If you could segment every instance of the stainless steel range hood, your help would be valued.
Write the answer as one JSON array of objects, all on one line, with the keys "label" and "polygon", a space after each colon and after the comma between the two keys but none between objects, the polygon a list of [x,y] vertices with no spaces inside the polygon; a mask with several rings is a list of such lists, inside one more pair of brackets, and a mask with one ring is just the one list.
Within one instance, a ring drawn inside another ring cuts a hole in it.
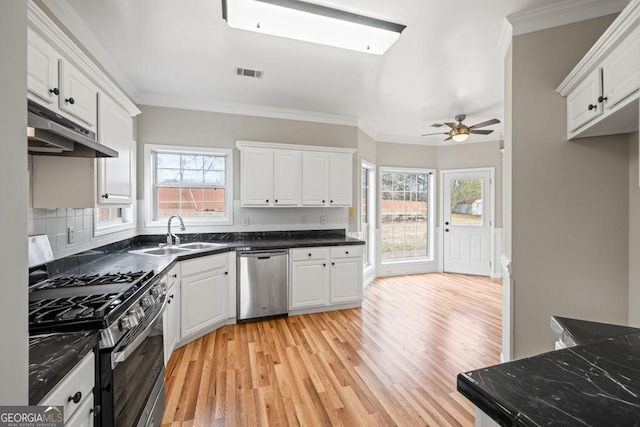
[{"label": "stainless steel range hood", "polygon": [[28,105],[28,125],[27,129],[28,145],[28,151],[35,155],[47,155],[92,158],[118,157],[118,152],[95,141],[95,133],[29,100]]}]

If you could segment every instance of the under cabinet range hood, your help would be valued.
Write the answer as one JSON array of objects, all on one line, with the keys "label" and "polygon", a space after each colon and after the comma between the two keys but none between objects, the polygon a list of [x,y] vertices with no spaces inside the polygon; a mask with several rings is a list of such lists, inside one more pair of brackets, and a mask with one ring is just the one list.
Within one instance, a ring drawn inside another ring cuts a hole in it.
[{"label": "under cabinet range hood", "polygon": [[118,152],[95,141],[95,133],[63,117],[56,113],[29,100],[28,105],[28,125],[27,129],[28,145],[28,151],[35,155],[49,155],[73,157],[94,158],[118,157]]}]

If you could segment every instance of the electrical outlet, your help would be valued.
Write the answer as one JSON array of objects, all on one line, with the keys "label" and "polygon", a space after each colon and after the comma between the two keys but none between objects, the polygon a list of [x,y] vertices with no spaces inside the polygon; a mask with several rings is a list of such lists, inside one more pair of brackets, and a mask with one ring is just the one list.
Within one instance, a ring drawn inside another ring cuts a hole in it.
[{"label": "electrical outlet", "polygon": [[320,223],[322,224],[326,224],[326,215],[320,215]]},{"label": "electrical outlet", "polygon": [[249,224],[249,218],[250,217],[246,216],[242,218],[242,225],[244,226],[248,226]]},{"label": "electrical outlet", "polygon": [[301,224],[306,224],[307,220],[307,217],[305,216],[301,216],[300,219]]},{"label": "electrical outlet", "polygon": [[67,231],[68,237],[68,244],[71,244],[75,243],[76,238],[76,234],[75,227],[68,227]]},{"label": "electrical outlet", "polygon": [[356,212],[356,208],[352,206],[351,208],[350,206],[350,214],[351,216],[355,216]]}]

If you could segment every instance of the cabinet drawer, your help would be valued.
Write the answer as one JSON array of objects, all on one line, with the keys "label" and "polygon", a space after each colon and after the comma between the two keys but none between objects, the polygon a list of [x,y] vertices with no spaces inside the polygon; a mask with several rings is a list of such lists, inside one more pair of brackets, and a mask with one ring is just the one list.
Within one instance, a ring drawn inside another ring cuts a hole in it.
[{"label": "cabinet drawer", "polygon": [[224,254],[209,256],[181,262],[181,277],[187,276],[199,273],[204,271],[222,268],[228,268],[228,254],[224,252]]},{"label": "cabinet drawer", "polygon": [[329,254],[329,248],[301,248],[299,249],[291,249],[290,253],[291,261],[315,260],[320,259],[324,259],[328,258]]},{"label": "cabinet drawer", "polygon": [[331,259],[340,258],[355,258],[362,257],[363,253],[363,245],[347,245],[341,246],[331,247]]},{"label": "cabinet drawer", "polygon": [[[64,413],[66,423],[86,399],[92,396],[92,389],[94,388],[95,362],[94,352],[89,352],[73,370],[62,379],[58,385],[47,394],[39,404],[42,406],[64,406]],[[78,403],[74,403],[73,398],[79,392],[80,399]]]}]

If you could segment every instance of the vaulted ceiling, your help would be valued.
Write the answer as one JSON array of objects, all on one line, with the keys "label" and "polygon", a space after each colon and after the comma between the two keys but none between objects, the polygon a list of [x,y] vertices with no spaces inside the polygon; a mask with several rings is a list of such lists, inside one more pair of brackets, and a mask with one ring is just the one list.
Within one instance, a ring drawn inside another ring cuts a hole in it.
[{"label": "vaulted ceiling", "polygon": [[[503,121],[503,65],[504,51],[503,34],[506,15],[556,3],[552,0],[460,0],[454,3],[446,0],[308,0],[332,7],[406,25],[398,41],[382,57],[229,28],[222,18],[221,0],[43,0],[44,5],[68,1],[67,16],[72,15],[77,24],[72,30],[77,36],[138,103],[220,111],[241,111],[292,113],[316,115],[337,123],[355,123],[380,140],[437,143],[445,138],[420,138],[421,134],[436,130],[429,127],[433,122],[452,121],[455,114],[466,113],[470,125],[495,117]],[[235,66],[264,70],[264,78],[257,79],[235,76]],[[474,136],[473,140],[501,140],[502,125],[496,125],[494,135]]]}]

